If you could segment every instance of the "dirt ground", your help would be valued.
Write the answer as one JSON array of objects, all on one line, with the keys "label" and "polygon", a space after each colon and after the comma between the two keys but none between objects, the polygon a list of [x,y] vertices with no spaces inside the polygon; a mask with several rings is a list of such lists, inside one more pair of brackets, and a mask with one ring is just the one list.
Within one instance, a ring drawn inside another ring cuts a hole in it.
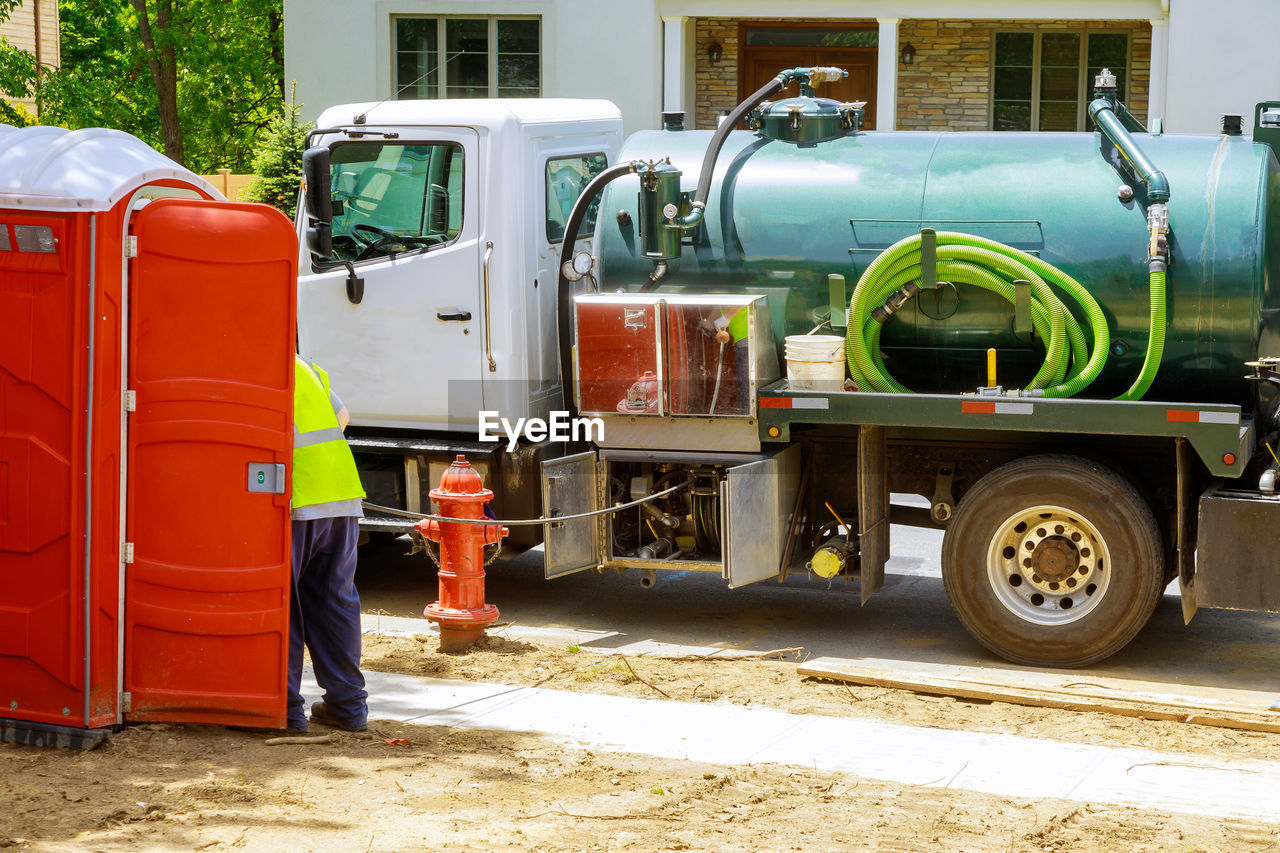
[{"label": "dirt ground", "polygon": [[[517,734],[378,723],[366,734],[335,733],[329,744],[266,745],[267,734],[187,725],[143,725],[129,728],[89,754],[0,744],[0,850],[77,851],[303,851],[532,850],[567,851],[964,850],[968,851],[1265,850],[1280,847],[1280,824],[1265,825],[1053,800],[1023,801],[947,789],[906,786],[778,765],[732,767],[587,751]],[[793,660],[668,660],[601,655],[577,647],[552,648],[491,637],[467,655],[439,655],[433,638],[368,636],[364,652],[368,669],[665,699],[760,705],[801,713],[870,717],[928,726],[1037,735],[1066,741],[1122,744],[1231,757],[1271,758],[1280,753],[1280,736],[1090,714],[956,701],[878,688],[845,687],[798,678]]]}]

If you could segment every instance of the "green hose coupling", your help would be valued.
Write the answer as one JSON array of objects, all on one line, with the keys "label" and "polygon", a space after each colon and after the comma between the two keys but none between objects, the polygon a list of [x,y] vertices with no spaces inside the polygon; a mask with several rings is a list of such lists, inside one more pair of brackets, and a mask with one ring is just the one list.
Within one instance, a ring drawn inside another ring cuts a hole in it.
[{"label": "green hose coupling", "polygon": [[908,282],[906,285],[892,293],[881,306],[873,309],[870,316],[875,322],[883,324],[911,298],[921,290],[918,282]]},{"label": "green hose coupling", "polygon": [[1147,212],[1147,220],[1150,237],[1148,248],[1148,261],[1154,261],[1158,258],[1161,262],[1161,272],[1165,267],[1168,256],[1167,236],[1169,231],[1169,221],[1167,205],[1160,203],[1155,203],[1150,205]]}]

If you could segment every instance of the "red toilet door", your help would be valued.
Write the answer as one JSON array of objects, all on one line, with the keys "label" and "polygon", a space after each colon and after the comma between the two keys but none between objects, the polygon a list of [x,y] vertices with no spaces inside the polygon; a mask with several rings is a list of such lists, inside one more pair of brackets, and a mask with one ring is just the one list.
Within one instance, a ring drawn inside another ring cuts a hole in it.
[{"label": "red toilet door", "polygon": [[125,568],[125,719],[272,726],[285,725],[290,561],[288,469],[291,465],[297,246],[292,224],[279,212],[265,206],[162,198],[141,209],[133,223],[138,255],[130,261],[128,388],[136,392],[136,410],[129,415],[126,541],[133,545],[133,562]]}]

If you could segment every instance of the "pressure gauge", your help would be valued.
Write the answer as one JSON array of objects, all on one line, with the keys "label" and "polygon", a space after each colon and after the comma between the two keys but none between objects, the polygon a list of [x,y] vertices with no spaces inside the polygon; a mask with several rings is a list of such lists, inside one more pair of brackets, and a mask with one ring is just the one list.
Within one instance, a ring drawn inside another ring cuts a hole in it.
[{"label": "pressure gauge", "polygon": [[589,252],[583,251],[575,254],[571,259],[562,265],[562,273],[567,280],[572,281],[580,280],[590,273],[594,265],[594,260]]},{"label": "pressure gauge", "polygon": [[678,207],[672,203],[668,203],[663,207],[662,212],[663,216],[668,220],[673,220],[677,215],[679,211]]}]

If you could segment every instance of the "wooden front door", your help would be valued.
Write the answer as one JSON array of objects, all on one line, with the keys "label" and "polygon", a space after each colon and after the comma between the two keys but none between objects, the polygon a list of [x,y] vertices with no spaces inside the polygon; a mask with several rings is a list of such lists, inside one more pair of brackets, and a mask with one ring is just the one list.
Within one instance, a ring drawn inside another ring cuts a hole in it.
[{"label": "wooden front door", "polygon": [[[744,45],[741,49],[739,69],[739,100],[745,99],[783,70],[799,67],[832,66],[848,71],[848,76],[839,82],[822,84],[816,88],[816,95],[844,102],[865,101],[865,129],[875,130],[877,67],[878,49],[869,47],[805,47]],[[791,86],[787,94],[795,94],[797,90]]]}]

